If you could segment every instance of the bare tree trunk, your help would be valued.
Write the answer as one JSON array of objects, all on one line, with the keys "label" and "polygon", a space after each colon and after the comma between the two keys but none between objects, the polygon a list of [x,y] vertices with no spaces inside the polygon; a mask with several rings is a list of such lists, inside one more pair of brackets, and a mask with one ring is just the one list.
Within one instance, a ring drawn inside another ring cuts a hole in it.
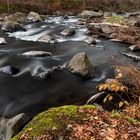
[{"label": "bare tree trunk", "polygon": [[10,8],[10,0],[7,0],[7,11],[9,14]]}]

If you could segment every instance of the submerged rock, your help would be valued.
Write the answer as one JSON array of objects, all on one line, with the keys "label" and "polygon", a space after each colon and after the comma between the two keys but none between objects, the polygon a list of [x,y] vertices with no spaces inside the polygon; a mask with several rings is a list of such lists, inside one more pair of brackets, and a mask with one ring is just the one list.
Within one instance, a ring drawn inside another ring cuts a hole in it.
[{"label": "submerged rock", "polygon": [[52,56],[52,53],[43,51],[29,51],[21,54],[22,56],[33,57],[41,57]]},{"label": "submerged rock", "polygon": [[3,138],[1,139],[5,140],[9,140],[10,138],[18,133],[22,127],[24,127],[25,124],[29,121],[30,117],[23,113],[20,114],[14,117],[9,119],[5,118],[1,118],[1,123],[2,127],[1,125],[2,128],[1,128],[3,132],[2,132],[3,134]]},{"label": "submerged rock", "polygon": [[16,22],[7,22],[3,23],[3,24],[1,28],[2,31],[7,32],[12,32],[21,31],[25,31],[25,29],[21,26],[22,25]]},{"label": "submerged rock", "polygon": [[51,43],[52,44],[57,43],[57,41],[53,36],[49,35],[44,35],[46,36],[43,36],[37,40],[40,42]]},{"label": "submerged rock", "polygon": [[75,34],[75,29],[73,28],[66,28],[68,29],[64,29],[60,34],[66,36],[71,36]]},{"label": "submerged rock", "polygon": [[9,65],[8,66],[2,67],[0,69],[0,73],[3,73],[9,75],[14,75],[18,73],[19,71],[19,69],[15,67],[13,67]]},{"label": "submerged rock", "polygon": [[4,39],[6,38],[0,37],[0,45],[2,45],[7,44],[6,40]]},{"label": "submerged rock", "polygon": [[43,22],[43,20],[39,14],[35,12],[30,12],[29,15],[28,15],[26,20],[28,21],[26,22]]},{"label": "submerged rock", "polygon": [[94,37],[88,37],[83,40],[83,41],[90,45],[96,45],[96,41]]},{"label": "submerged rock", "polygon": [[85,52],[80,52],[82,53],[78,53],[72,57],[72,58],[69,62],[67,67],[69,71],[73,73],[74,74],[75,74],[84,78],[88,78],[93,76],[93,68],[88,58],[88,57]]},{"label": "submerged rock", "polygon": [[80,15],[81,17],[88,18],[100,17],[103,16],[103,12],[98,12],[87,10],[83,11]]}]

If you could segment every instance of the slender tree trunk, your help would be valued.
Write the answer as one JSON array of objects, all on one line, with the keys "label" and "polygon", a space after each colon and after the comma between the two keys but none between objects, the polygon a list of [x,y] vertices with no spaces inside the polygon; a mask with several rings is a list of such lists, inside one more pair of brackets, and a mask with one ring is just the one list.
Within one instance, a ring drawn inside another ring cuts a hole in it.
[{"label": "slender tree trunk", "polygon": [[7,0],[7,11],[9,14],[10,8],[10,0]]}]

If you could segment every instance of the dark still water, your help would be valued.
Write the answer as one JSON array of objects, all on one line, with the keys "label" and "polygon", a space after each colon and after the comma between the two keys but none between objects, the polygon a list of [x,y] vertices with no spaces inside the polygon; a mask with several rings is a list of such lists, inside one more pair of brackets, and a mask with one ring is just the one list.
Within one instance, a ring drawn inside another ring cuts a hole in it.
[{"label": "dark still water", "polygon": [[[64,19],[63,22],[59,16],[55,18],[51,18],[43,23],[37,24],[26,25],[27,32],[18,32],[10,34],[0,34],[0,36],[5,38],[9,42],[5,45],[0,45],[0,68],[7,66],[15,67],[19,70],[14,74],[10,75],[0,72],[0,116],[4,116],[11,117],[20,113],[24,112],[32,116],[37,113],[50,107],[63,105],[70,104],[84,104],[92,95],[96,94],[96,86],[99,82],[103,81],[107,78],[113,77],[113,70],[112,66],[119,64],[132,64],[136,66],[136,67],[140,67],[140,63],[136,62],[131,59],[126,57],[121,54],[123,52],[129,52],[128,47],[131,45],[115,42],[111,42],[107,40],[98,39],[96,44],[104,46],[104,49],[89,46],[82,41],[86,36],[84,33],[86,28],[82,26],[77,26],[76,23],[77,19],[73,18],[66,21]],[[70,73],[65,67],[68,62],[71,58],[74,55],[79,52],[86,52],[91,62],[96,69],[94,78],[86,80],[76,76]],[[59,43],[52,45],[37,42],[37,39],[46,34],[51,34],[58,38]],[[44,51],[51,52],[53,56],[41,57],[30,57],[22,56],[20,54],[32,50],[37,51]],[[76,29],[76,34],[72,37],[65,38],[60,35],[60,31],[66,27],[69,27],[72,26]],[[54,69],[56,67],[51,76],[45,79],[38,78],[36,75],[41,71],[48,69]]]}]

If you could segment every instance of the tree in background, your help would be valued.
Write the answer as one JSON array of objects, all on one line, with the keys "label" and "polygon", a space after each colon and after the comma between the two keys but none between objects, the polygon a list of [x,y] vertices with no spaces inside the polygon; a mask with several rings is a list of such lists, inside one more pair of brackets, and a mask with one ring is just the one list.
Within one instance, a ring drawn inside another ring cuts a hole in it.
[{"label": "tree in background", "polygon": [[7,0],[7,11],[9,14],[10,8],[10,0]]}]

